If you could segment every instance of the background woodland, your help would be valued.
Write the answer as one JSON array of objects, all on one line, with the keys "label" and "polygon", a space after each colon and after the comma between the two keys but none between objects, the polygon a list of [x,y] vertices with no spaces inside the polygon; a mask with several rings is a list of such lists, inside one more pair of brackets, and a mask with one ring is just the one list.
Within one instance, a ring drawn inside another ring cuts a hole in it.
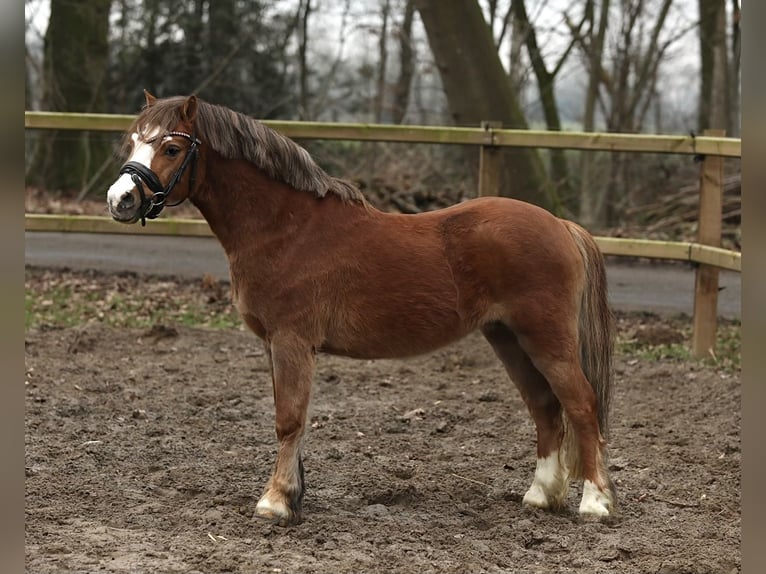
[{"label": "background woodland", "polygon": [[[740,0],[277,0],[26,0],[26,109],[73,112],[136,113],[143,102],[143,88],[159,96],[190,93],[262,119],[283,119],[406,124],[478,126],[484,120],[499,121],[507,128],[674,134],[700,133],[707,128],[725,128],[727,136],[740,136]],[[591,228],[629,234],[631,229],[669,237],[693,233],[698,170],[690,158],[647,154],[510,149],[504,151],[503,194],[539,204]],[[357,182],[375,205],[384,209],[414,212],[445,206],[475,195],[478,150],[446,146],[310,141],[302,142],[329,173]],[[116,133],[28,131],[26,145],[27,195],[82,200],[101,199],[122,158],[115,157]],[[737,245],[739,218],[739,161],[728,160],[725,216],[730,241]]]}]

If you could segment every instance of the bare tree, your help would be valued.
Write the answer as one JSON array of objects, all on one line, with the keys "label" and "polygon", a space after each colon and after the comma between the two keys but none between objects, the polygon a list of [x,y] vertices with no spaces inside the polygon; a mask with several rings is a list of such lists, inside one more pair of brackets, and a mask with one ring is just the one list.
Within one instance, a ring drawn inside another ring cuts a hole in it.
[{"label": "bare tree", "polygon": [[[83,112],[104,111],[108,45],[107,41],[108,21],[111,0],[51,0],[48,28],[45,35],[43,77],[43,106],[50,111]],[[66,132],[48,131],[41,138],[41,147],[36,156],[36,164],[30,172],[30,183],[49,189],[83,190],[109,157],[109,150],[89,132]]]},{"label": "bare tree", "polygon": [[[430,47],[439,70],[452,118],[457,125],[477,126],[484,120],[500,121],[504,127],[527,129],[527,122],[520,108],[514,91],[500,60],[491,31],[476,0],[453,0],[449,2],[434,0],[416,0],[415,3],[425,27]],[[500,193],[556,209],[540,156],[535,150],[524,148],[508,148],[503,150],[504,157]]]},{"label": "bare tree", "polygon": [[730,124],[727,132],[730,136],[737,137],[740,135],[740,92],[741,50],[741,38],[740,25],[741,13],[739,0],[732,0],[731,43],[731,65],[729,82],[731,86],[729,107],[730,113]]},{"label": "bare tree", "polygon": [[[601,0],[598,24],[594,19],[596,11],[596,0],[587,0],[585,7],[589,25],[584,33],[578,33],[574,26],[569,25],[589,65],[589,83],[586,95],[584,115],[585,130],[594,130],[595,114],[600,111],[608,131],[635,133],[643,130],[658,93],[657,84],[660,74],[660,67],[670,47],[690,31],[691,27],[668,30],[666,25],[673,0],[658,0],[654,4],[640,0],[619,0],[617,15],[610,14],[610,0]],[[592,176],[590,158],[584,159],[585,165],[581,187],[580,218],[586,225],[600,227],[606,225],[625,198],[627,162],[625,154],[615,153],[610,155],[610,173],[605,187],[597,185]],[[610,21],[615,24],[612,45],[606,43]],[[608,65],[605,55],[609,51]]]},{"label": "bare tree", "polygon": [[523,27],[521,22],[517,18],[513,16],[513,9],[509,10],[511,32],[509,54],[510,58],[509,73],[511,84],[521,104],[523,104],[524,98],[524,91],[528,76],[528,70],[523,60],[523,48],[525,43]]},{"label": "bare tree", "polygon": [[739,74],[740,49],[739,26],[740,12],[738,0],[733,0],[731,19],[731,53],[727,39],[727,19],[726,0],[699,0],[700,80],[701,78],[698,127],[700,131],[709,128],[725,129],[730,136],[739,132],[738,126],[739,104]]},{"label": "bare tree", "polygon": [[39,8],[39,3],[25,0],[25,75],[26,79],[25,86],[25,110],[35,109],[39,104],[41,96],[40,90],[42,82],[43,66],[41,50],[44,40],[43,33],[36,27],[35,22]]},{"label": "bare tree", "polygon": [[[595,118],[597,102],[603,73],[604,44],[609,20],[610,0],[601,0],[597,18],[595,0],[586,0],[584,14],[588,27],[587,33],[578,35],[574,33],[575,27],[570,24],[573,34],[579,41],[584,53],[589,74],[584,103],[583,122],[583,130],[587,132],[595,131]],[[591,227],[599,223],[603,225],[605,221],[605,188],[596,187],[593,170],[594,156],[589,153],[580,153],[580,209],[579,218],[584,225]]]},{"label": "bare tree", "polygon": [[[513,34],[520,34],[521,40],[525,44],[538,86],[538,90],[547,129],[554,131],[561,131],[561,122],[555,89],[556,78],[566,61],[576,43],[574,37],[559,56],[552,69],[549,69],[544,59],[542,51],[538,43],[537,33],[529,18],[524,0],[513,0],[512,4],[513,16],[515,25]],[[568,196],[570,187],[567,162],[564,150],[555,149],[550,151],[551,165],[551,176],[558,196]],[[575,33],[579,34],[586,20],[585,16],[575,28]]]},{"label": "bare tree", "polygon": [[386,76],[388,56],[388,30],[389,16],[391,9],[390,0],[381,0],[381,25],[379,39],[379,53],[376,83],[376,93],[375,93],[373,114],[375,123],[381,123],[383,118],[383,113],[386,88]]},{"label": "bare tree", "polygon": [[298,111],[300,119],[309,119],[313,117],[309,110],[309,94],[308,79],[309,73],[307,61],[308,33],[308,27],[309,17],[312,9],[311,4],[311,0],[300,0],[298,10],[299,31],[298,40],[299,96]]},{"label": "bare tree", "polygon": [[399,76],[394,89],[394,99],[392,109],[392,121],[396,124],[402,124],[408,109],[412,80],[415,68],[414,47],[412,32],[415,8],[413,0],[406,0],[402,22],[399,28]]},{"label": "bare tree", "polygon": [[338,41],[335,55],[329,68],[319,83],[313,103],[310,107],[314,111],[309,119],[313,119],[323,110],[327,107],[331,92],[333,87],[338,81],[338,74],[344,59],[344,55],[348,34],[348,27],[351,16],[351,0],[345,0],[338,33]]},{"label": "bare tree", "polygon": [[108,97],[109,111],[121,113],[132,112],[141,105],[142,97],[139,87],[144,87],[159,95],[195,93],[206,99],[263,117],[273,117],[298,108],[299,93],[291,79],[298,76],[298,67],[288,46],[294,41],[297,25],[297,9],[275,9],[264,0],[250,0],[246,3],[234,0],[115,0],[110,22],[110,47]]},{"label": "bare tree", "polygon": [[500,49],[510,25],[512,21],[513,9],[513,0],[510,1],[505,13],[501,17],[500,10],[501,6],[498,0],[488,0],[488,10],[487,19],[490,27],[494,35],[495,25],[495,21],[499,22],[499,30],[494,37],[496,48]]}]

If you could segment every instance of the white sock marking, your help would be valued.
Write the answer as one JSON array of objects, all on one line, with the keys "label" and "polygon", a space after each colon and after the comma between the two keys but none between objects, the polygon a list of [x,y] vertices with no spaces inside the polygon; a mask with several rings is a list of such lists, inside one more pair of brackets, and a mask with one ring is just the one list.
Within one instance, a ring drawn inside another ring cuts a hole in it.
[{"label": "white sock marking", "polygon": [[258,502],[256,508],[256,513],[262,516],[283,518],[289,516],[289,510],[284,503],[272,501],[268,499],[267,495],[264,495]]},{"label": "white sock marking", "polygon": [[611,494],[609,491],[602,491],[591,481],[585,479],[583,487],[583,494],[579,509],[579,514],[588,514],[598,516],[608,516],[611,512],[613,505]]},{"label": "white sock marking", "polygon": [[565,498],[568,490],[567,469],[560,463],[558,451],[553,451],[549,456],[538,459],[534,479],[532,485],[524,496],[523,503],[527,505],[542,508],[548,508],[561,505]]}]

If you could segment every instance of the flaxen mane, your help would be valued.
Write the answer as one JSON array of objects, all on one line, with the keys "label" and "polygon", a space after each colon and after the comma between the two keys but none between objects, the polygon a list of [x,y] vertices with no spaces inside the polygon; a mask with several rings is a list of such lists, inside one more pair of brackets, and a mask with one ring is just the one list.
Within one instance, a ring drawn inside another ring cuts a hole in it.
[{"label": "flaxen mane", "polygon": [[[224,107],[210,104],[198,99],[198,108],[195,123],[195,136],[222,156],[229,159],[244,159],[251,162],[273,179],[284,182],[298,190],[312,192],[320,198],[331,192],[346,202],[366,203],[363,194],[351,183],[332,177],[316,164],[307,151],[293,141],[254,119]],[[127,134],[135,132],[145,133],[149,126],[159,126],[162,131],[171,131],[180,119],[180,109],[186,99],[183,95],[157,100],[151,105],[144,108]]]}]

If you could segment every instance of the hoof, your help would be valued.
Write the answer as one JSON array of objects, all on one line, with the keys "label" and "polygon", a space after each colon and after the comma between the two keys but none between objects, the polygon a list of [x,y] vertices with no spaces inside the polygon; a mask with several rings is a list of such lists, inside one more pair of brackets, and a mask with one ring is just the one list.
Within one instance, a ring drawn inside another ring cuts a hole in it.
[{"label": "hoof", "polygon": [[522,500],[522,504],[530,507],[548,510],[559,510],[565,506],[568,490],[567,471],[566,466],[562,465],[558,452],[554,451],[546,457],[538,458],[533,482]]},{"label": "hoof", "polygon": [[525,494],[522,501],[523,505],[535,508],[545,509],[549,509],[551,505],[542,488],[537,484],[533,484]]},{"label": "hoof", "polygon": [[261,520],[283,527],[291,526],[300,523],[301,519],[300,513],[292,511],[287,505],[281,502],[273,501],[264,496],[259,501],[256,507],[254,517]]},{"label": "hoof", "polygon": [[592,481],[585,481],[583,487],[583,494],[579,509],[580,515],[600,518],[609,516],[613,513],[614,507],[614,503],[611,491],[599,489]]},{"label": "hoof", "polygon": [[543,488],[538,484],[534,483],[525,494],[522,500],[522,505],[539,509],[557,511],[562,509],[565,505],[564,500],[560,495],[555,496],[547,494]]}]

